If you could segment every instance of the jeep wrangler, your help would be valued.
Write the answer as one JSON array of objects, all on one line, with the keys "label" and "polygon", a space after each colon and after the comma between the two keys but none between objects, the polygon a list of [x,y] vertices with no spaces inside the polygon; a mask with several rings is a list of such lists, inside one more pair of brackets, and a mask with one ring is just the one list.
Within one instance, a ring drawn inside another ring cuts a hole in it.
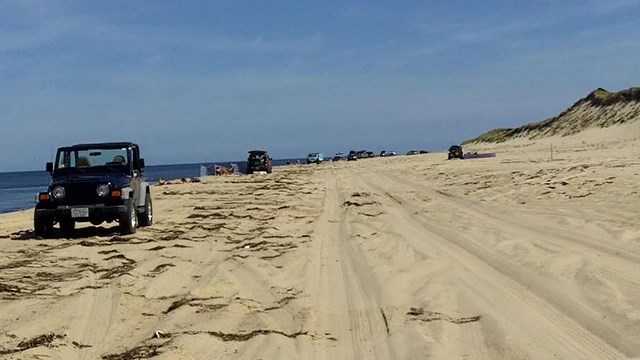
[{"label": "jeep wrangler", "polygon": [[143,174],[145,163],[140,156],[139,145],[127,142],[109,143],[82,144],[59,148],[56,154],[55,163],[48,162],[45,170],[51,174],[52,179],[47,191],[38,193],[34,216],[35,236],[40,237],[51,237],[54,225],[58,223],[62,233],[71,233],[75,228],[76,222],[89,222],[94,225],[99,225],[104,222],[118,221],[121,234],[135,234],[137,226],[151,226],[153,219],[153,210],[149,184],[145,180]]},{"label": "jeep wrangler", "polygon": [[248,157],[247,161],[247,165],[246,174],[252,174],[255,172],[265,172],[269,174],[272,172],[272,160],[266,151],[262,150],[251,150]]},{"label": "jeep wrangler", "polygon": [[464,159],[463,150],[461,146],[457,145],[453,145],[449,148],[448,153],[448,159],[456,159],[454,158],[460,159]]}]

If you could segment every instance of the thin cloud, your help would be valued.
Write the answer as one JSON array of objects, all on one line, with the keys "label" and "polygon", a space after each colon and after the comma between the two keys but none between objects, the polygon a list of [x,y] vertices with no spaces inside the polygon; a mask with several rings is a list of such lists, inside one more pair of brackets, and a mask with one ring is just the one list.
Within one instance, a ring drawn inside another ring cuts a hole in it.
[{"label": "thin cloud", "polygon": [[74,27],[71,23],[57,19],[48,19],[47,21],[26,23],[21,26],[13,28],[5,27],[0,30],[0,52],[22,51],[40,47],[61,38],[65,35],[74,31]]},{"label": "thin cloud", "polygon": [[549,25],[539,20],[535,21],[523,20],[497,25],[481,26],[475,27],[471,26],[465,27],[453,32],[451,36],[452,39],[464,42],[478,43],[485,42],[495,42],[507,38],[516,38],[526,33],[547,27]]},{"label": "thin cloud", "polygon": [[[89,42],[97,42],[95,46],[106,43],[116,49],[134,52],[151,48],[172,48],[189,49],[193,51],[210,51],[234,53],[289,53],[310,52],[323,44],[323,38],[317,34],[309,37],[275,38],[268,38],[264,36],[232,37],[196,27],[188,27],[178,28],[159,25],[117,25],[98,18],[38,8],[35,2],[28,2],[31,6],[20,5],[20,10],[12,9],[14,14],[27,15],[15,29],[7,28],[0,31],[0,50],[5,52],[38,48],[48,43],[64,39],[65,37],[82,38]],[[9,17],[6,13],[4,17]]]},{"label": "thin cloud", "polygon": [[587,2],[590,12],[597,14],[605,14],[622,11],[631,8],[640,6],[640,0],[611,0],[605,1],[591,0]]}]

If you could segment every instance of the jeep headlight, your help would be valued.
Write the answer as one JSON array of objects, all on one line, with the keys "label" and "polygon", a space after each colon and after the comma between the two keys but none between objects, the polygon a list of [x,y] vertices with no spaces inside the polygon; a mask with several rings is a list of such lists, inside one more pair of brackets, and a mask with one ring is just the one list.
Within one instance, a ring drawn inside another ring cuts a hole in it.
[{"label": "jeep headlight", "polygon": [[102,184],[98,186],[96,190],[98,196],[103,197],[104,197],[108,195],[110,190],[108,185],[104,184]]},{"label": "jeep headlight", "polygon": [[58,200],[64,198],[65,194],[65,190],[64,187],[60,186],[56,186],[51,192],[53,197]]}]

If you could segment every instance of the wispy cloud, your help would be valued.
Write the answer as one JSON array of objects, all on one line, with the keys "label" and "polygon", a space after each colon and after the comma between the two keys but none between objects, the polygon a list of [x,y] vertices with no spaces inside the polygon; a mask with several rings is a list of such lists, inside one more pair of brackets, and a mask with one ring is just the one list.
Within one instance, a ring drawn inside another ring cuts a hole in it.
[{"label": "wispy cloud", "polygon": [[[19,11],[15,13],[7,13],[0,15],[0,21],[5,24],[0,29],[0,52],[19,51],[41,46],[60,38],[69,33],[75,30],[75,26],[72,22],[62,18],[50,17],[45,14],[35,14],[28,11]],[[8,10],[0,8],[0,12],[3,10]]]},{"label": "wispy cloud", "polygon": [[84,39],[88,42],[96,42],[96,47],[105,43],[117,49],[126,49],[130,50],[155,48],[188,48],[195,51],[211,51],[241,53],[291,53],[312,51],[323,43],[323,38],[317,34],[310,37],[289,37],[271,38],[264,36],[233,37],[207,29],[184,26],[178,29],[174,26],[127,24],[116,24],[97,17],[92,17],[39,6],[40,1],[16,2],[22,6],[3,9],[23,18],[17,26],[0,28],[0,51],[22,50],[40,47],[46,44],[69,37]]},{"label": "wispy cloud", "polygon": [[640,0],[610,0],[606,1],[592,0],[587,0],[587,6],[590,12],[598,14],[604,14],[626,10],[630,8],[636,7],[640,7]]}]

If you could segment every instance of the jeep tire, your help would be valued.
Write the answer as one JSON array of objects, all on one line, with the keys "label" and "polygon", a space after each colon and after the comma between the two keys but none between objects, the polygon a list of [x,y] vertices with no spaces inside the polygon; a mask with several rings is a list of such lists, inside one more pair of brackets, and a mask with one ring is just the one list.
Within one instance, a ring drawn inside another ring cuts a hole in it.
[{"label": "jeep tire", "polygon": [[47,219],[43,219],[36,216],[34,219],[34,223],[35,237],[48,238],[52,237],[53,229],[53,222]]},{"label": "jeep tire", "polygon": [[132,198],[127,207],[126,213],[120,215],[119,220],[120,233],[124,235],[133,234],[136,232],[137,220],[137,215],[133,199]]},{"label": "jeep tire", "polygon": [[144,212],[140,213],[138,216],[138,222],[140,226],[151,226],[153,221],[153,210],[152,201],[150,193],[146,193]]}]

